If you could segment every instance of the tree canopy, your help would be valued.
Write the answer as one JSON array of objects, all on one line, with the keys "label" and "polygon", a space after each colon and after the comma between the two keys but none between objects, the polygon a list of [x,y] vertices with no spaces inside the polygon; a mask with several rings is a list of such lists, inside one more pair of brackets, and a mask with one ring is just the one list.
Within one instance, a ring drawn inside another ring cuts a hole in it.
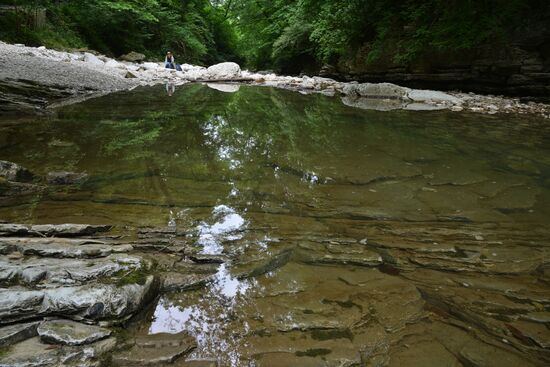
[{"label": "tree canopy", "polygon": [[46,29],[34,30],[23,21],[25,12],[0,16],[0,39],[10,42],[20,42],[58,47],[89,47],[105,53],[117,55],[135,50],[157,58],[170,48],[185,61],[206,64],[228,60],[241,62],[254,69],[273,69],[290,73],[319,68],[323,64],[333,64],[342,58],[351,57],[360,49],[364,51],[366,64],[381,57],[401,63],[411,62],[431,50],[466,50],[484,43],[505,41],[515,27],[537,18],[549,17],[550,6],[546,0],[488,0],[484,1],[466,0],[233,0],[20,0],[4,1],[0,0],[0,4],[9,4],[24,7],[45,7],[49,15]]}]

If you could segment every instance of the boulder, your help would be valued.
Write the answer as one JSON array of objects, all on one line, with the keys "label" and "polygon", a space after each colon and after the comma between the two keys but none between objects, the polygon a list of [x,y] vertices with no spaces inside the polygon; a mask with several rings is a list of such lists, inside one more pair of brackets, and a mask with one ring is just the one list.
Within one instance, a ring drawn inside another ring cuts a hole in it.
[{"label": "boulder", "polygon": [[29,182],[33,180],[33,175],[30,171],[23,167],[15,163],[7,161],[0,161],[0,177],[2,177],[9,181],[22,182]]},{"label": "boulder", "polygon": [[230,79],[239,78],[241,75],[241,69],[239,65],[235,63],[231,62],[226,62],[210,66],[207,70],[207,76],[212,79]]},{"label": "boulder", "polygon": [[131,51],[133,52],[120,56],[119,59],[125,61],[132,62],[136,63],[144,61],[146,57],[145,55],[137,52]]},{"label": "boulder", "polygon": [[107,338],[111,335],[111,331],[107,329],[93,325],[88,325],[68,320],[58,319],[60,320],[48,320],[41,323],[37,329],[38,334],[43,342],[50,344],[55,344],[70,345],[74,346],[88,344]]},{"label": "boulder", "polygon": [[407,100],[409,99],[408,94],[411,90],[410,88],[401,87],[397,85],[389,83],[366,83],[360,84],[348,83],[343,88],[343,94],[350,96],[371,98],[400,99]]},{"label": "boulder", "polygon": [[88,173],[79,173],[64,171],[56,171],[54,172],[49,172],[47,176],[47,180],[48,184],[53,185],[65,185],[80,184],[84,182],[88,179]]},{"label": "boulder", "polygon": [[91,65],[98,66],[104,66],[105,64],[103,61],[96,56],[88,52],[87,52],[85,53],[84,54],[84,62],[85,62]]}]

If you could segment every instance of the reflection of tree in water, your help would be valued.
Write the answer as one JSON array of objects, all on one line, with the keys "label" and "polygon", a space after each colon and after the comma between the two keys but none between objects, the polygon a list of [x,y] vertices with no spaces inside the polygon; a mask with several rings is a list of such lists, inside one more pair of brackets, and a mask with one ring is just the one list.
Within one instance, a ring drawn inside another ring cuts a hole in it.
[{"label": "reflection of tree in water", "polygon": [[202,358],[221,358],[220,362],[225,366],[238,366],[242,365],[241,351],[246,349],[243,336],[250,332],[248,324],[244,321],[249,311],[247,307],[251,306],[249,291],[258,291],[262,288],[253,280],[240,281],[230,275],[225,265],[221,265],[213,280],[205,290],[172,295],[172,299],[162,298],[158,303],[149,332],[153,333],[168,332],[174,333],[185,331],[196,337],[199,347],[193,352],[193,357]]}]

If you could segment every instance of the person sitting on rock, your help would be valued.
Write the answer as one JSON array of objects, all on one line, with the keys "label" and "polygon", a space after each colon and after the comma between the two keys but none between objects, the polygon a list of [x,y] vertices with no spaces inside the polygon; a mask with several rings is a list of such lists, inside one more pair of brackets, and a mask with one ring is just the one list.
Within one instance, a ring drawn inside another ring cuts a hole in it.
[{"label": "person sitting on rock", "polygon": [[166,55],[165,62],[165,68],[174,69],[176,69],[176,65],[174,56],[173,55],[169,50]]},{"label": "person sitting on rock", "polygon": [[182,71],[181,65],[175,63],[175,59],[173,55],[170,51],[168,51],[165,60],[165,67],[170,69],[174,69],[177,71]]}]

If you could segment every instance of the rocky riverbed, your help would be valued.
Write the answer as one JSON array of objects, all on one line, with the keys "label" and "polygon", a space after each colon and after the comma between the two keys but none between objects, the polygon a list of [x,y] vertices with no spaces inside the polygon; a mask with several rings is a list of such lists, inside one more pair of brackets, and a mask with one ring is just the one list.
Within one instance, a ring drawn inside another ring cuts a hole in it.
[{"label": "rocky riverbed", "polygon": [[[341,98],[346,105],[365,109],[386,110],[400,109],[411,110],[437,110],[468,111],[493,114],[503,113],[538,114],[550,119],[550,107],[546,104],[530,102],[524,103],[518,98],[508,98],[501,96],[487,96],[457,92],[445,92],[411,89],[388,83],[375,83],[339,82],[328,78],[303,76],[299,77],[261,74],[243,70],[236,63],[222,63],[208,68],[184,63],[181,71],[165,69],[163,63],[122,61],[86,51],[78,52],[61,52],[40,47],[36,48],[19,45],[12,45],[0,42],[0,111],[39,111],[45,108],[80,101],[84,99],[117,91],[130,89],[140,85],[170,84],[179,85],[191,82],[230,83],[245,83],[294,90],[304,93],[321,93]],[[125,60],[137,60],[128,56]]]},{"label": "rocky riverbed", "polygon": [[[548,266],[550,231],[537,225],[527,233],[518,222],[471,221],[458,215],[420,222],[402,220],[367,210],[351,210],[350,218],[311,208],[296,227],[284,220],[271,226],[287,226],[278,239],[268,239],[269,228],[260,226],[248,228],[236,213],[223,205],[214,209],[220,220],[214,224],[200,223],[198,232],[191,226],[143,227],[79,224],[36,225],[0,222],[0,367],[39,366],[241,366],[246,359],[259,366],[318,365],[320,355],[329,366],[453,365],[458,366],[543,366],[550,361]],[[47,179],[11,162],[0,162],[4,184],[51,185]],[[305,226],[316,227],[314,216],[345,223],[346,234],[302,231]],[[203,356],[202,348],[228,348],[240,358],[233,361]],[[227,294],[249,287],[245,300],[236,308]],[[230,244],[228,252],[203,251],[217,239]],[[270,241],[267,253],[248,246],[247,238],[254,242]],[[178,319],[190,308],[177,302],[191,302],[191,310],[203,310],[186,321]],[[445,182],[466,186],[471,178],[457,177]],[[430,178],[439,190],[443,183]],[[436,189],[428,188],[420,194],[430,194]],[[295,340],[290,347],[287,338]]]}]

